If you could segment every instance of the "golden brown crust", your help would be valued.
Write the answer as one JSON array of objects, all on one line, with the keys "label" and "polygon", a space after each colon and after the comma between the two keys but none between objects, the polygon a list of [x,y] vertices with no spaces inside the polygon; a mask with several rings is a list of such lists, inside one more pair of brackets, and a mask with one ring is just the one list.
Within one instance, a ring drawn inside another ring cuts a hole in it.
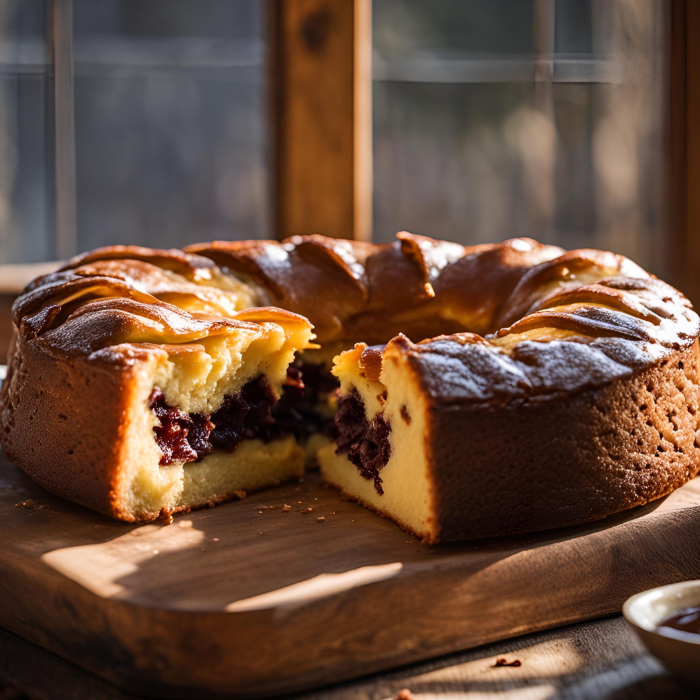
[{"label": "golden brown crust", "polygon": [[[97,350],[127,343],[188,343],[215,335],[232,334],[244,328],[251,329],[267,320],[290,326],[309,325],[307,320],[284,309],[260,307],[216,314],[185,310],[189,304],[200,305],[199,284],[195,294],[184,294],[188,302],[184,308],[162,301],[159,297],[174,297],[172,287],[155,289],[146,285],[135,285],[132,279],[103,275],[82,274],[58,273],[44,277],[42,283],[34,283],[13,304],[13,320],[22,336],[36,339],[59,354],[68,353],[90,354]],[[178,303],[183,304],[185,300],[181,296]]]},{"label": "golden brown crust", "polygon": [[700,435],[698,423],[700,408],[700,373],[697,344],[629,377],[622,377],[602,387],[554,399],[538,397],[488,407],[433,401],[430,411],[429,450],[439,523],[431,540],[443,542],[462,539],[520,534],[593,521],[662,497],[697,475],[700,468]]},{"label": "golden brown crust", "polygon": [[108,261],[123,260],[144,262],[179,274],[191,280],[208,277],[207,273],[217,267],[209,260],[196,255],[192,255],[178,249],[154,249],[138,246],[132,246],[114,245],[93,250],[74,257],[65,265],[59,268],[58,272],[72,270],[100,261]]},{"label": "golden brown crust", "polygon": [[496,311],[526,271],[535,265],[560,255],[563,251],[553,246],[545,246],[529,239],[517,239],[503,243],[468,247],[402,232],[392,244],[375,244],[330,239],[319,236],[298,236],[282,241],[215,242],[190,246],[185,250],[211,259],[219,265],[252,278],[269,290],[273,303],[309,318],[314,325],[320,343],[334,341],[384,343],[402,331],[416,340],[466,329],[483,332],[491,326]]},{"label": "golden brown crust", "polygon": [[126,409],[129,397],[129,368],[99,361],[85,363],[81,357],[55,357],[45,352],[31,340],[20,335],[9,359],[7,376],[3,384],[0,405],[0,426],[3,447],[9,458],[20,466],[35,481],[53,493],[113,517],[129,519],[128,514],[121,511],[114,498],[119,471]]}]

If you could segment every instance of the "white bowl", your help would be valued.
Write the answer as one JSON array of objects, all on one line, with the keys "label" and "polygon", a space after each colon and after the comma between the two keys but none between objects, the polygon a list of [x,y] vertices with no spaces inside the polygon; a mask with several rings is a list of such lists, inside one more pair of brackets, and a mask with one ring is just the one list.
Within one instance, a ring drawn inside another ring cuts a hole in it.
[{"label": "white bowl", "polygon": [[678,630],[665,629],[662,634],[658,629],[660,623],[685,609],[700,606],[700,579],[668,585],[648,590],[633,596],[626,601],[623,607],[623,615],[649,650],[670,669],[694,684],[700,684],[700,636]]}]

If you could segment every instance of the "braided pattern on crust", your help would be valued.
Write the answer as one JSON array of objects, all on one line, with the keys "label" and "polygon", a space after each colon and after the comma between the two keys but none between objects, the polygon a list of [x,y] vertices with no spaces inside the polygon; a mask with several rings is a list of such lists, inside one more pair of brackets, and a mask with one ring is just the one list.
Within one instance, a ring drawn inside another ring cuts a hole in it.
[{"label": "braided pattern on crust", "polygon": [[195,342],[209,337],[234,334],[242,330],[263,336],[267,324],[282,326],[288,334],[310,326],[306,320],[290,312],[277,308],[259,307],[267,300],[264,291],[224,273],[208,259],[174,250],[154,250],[133,246],[116,246],[90,252],[75,258],[57,272],[39,278],[28,285],[13,307],[14,323],[24,334],[40,340],[44,348],[60,352],[87,353],[124,344],[153,344],[176,345]]},{"label": "braided pattern on crust", "polygon": [[[388,351],[410,355],[430,391],[448,400],[492,398],[507,385],[509,397],[528,392],[569,391],[603,383],[691,345],[700,333],[699,319],[684,296],[620,255],[594,250],[564,251],[526,239],[468,247],[401,232],[393,244],[379,245],[311,236],[275,241],[216,242],[191,246],[186,252],[122,246],[101,249],[74,258],[65,267],[30,284],[14,306],[14,322],[25,333],[58,352],[90,352],[124,343],[173,344],[193,342],[212,335],[229,334],[256,324],[275,323],[287,327],[304,325],[309,318],[321,343],[390,343]],[[263,303],[282,308],[242,312]]]},{"label": "braided pattern on crust", "polygon": [[431,395],[446,400],[482,400],[575,390],[598,386],[691,346],[700,332],[700,320],[683,294],[652,276],[622,255],[587,249],[566,252],[528,239],[515,239],[499,244],[464,247],[402,232],[395,243],[383,245],[327,239],[319,236],[294,237],[280,243],[268,241],[220,242],[195,245],[187,249],[257,283],[269,291],[272,303],[310,318],[321,342],[342,341],[346,346],[361,340],[370,345],[390,343],[383,354],[397,352],[410,357]]},{"label": "braided pattern on crust", "polygon": [[533,266],[556,257],[564,251],[552,246],[544,246],[529,239],[517,239],[506,243],[468,247],[401,232],[394,243],[381,245],[332,239],[319,236],[297,236],[281,242],[265,241],[216,242],[191,246],[186,250],[209,258],[226,269],[255,281],[269,292],[272,303],[310,318],[321,343],[331,341],[381,343],[402,332],[418,340],[439,334],[468,330],[479,333],[488,331],[500,306],[524,274]]},{"label": "braided pattern on crust", "polygon": [[[318,236],[296,237],[280,243],[268,241],[218,242],[193,246],[186,252],[116,246],[77,256],[59,271],[32,282],[14,305],[14,322],[24,335],[39,339],[44,347],[58,352],[87,353],[123,344],[183,344],[213,336],[255,330],[262,334],[266,323],[299,328],[310,318],[322,342],[390,344],[384,354],[397,352],[410,358],[431,394],[449,401],[503,400],[525,395],[563,392],[598,386],[691,345],[700,333],[699,319],[684,296],[622,256],[595,250],[563,251],[521,238],[500,244],[466,247],[400,232],[396,243],[383,245],[329,239]],[[270,302],[283,309],[248,310],[244,308]]]}]

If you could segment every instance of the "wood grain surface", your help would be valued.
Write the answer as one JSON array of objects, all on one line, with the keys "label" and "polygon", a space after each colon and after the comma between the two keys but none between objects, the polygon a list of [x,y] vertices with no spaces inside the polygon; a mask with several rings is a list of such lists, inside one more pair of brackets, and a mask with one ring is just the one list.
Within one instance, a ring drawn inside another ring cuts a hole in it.
[{"label": "wood grain surface", "polygon": [[[402,689],[409,689],[417,700],[628,700],[696,700],[698,692],[664,669],[660,663],[648,653],[623,619],[617,616],[532,634],[359,679],[295,695],[295,700],[394,700]],[[144,697],[120,689],[60,658],[0,628],[0,691],[4,680],[10,687],[26,694],[21,700],[137,700]],[[498,658],[521,661],[521,667],[499,667],[495,665]]]},{"label": "wood grain surface", "polygon": [[162,697],[253,696],[288,693],[364,675],[509,637],[615,612],[629,595],[655,585],[700,576],[700,481],[694,481],[665,499],[597,524],[526,537],[435,547],[420,544],[388,521],[341,498],[311,475],[305,481],[250,496],[242,501],[177,518],[173,525],[130,526],[113,521],[49,495],[4,459],[0,464],[0,625],[129,690]]}]

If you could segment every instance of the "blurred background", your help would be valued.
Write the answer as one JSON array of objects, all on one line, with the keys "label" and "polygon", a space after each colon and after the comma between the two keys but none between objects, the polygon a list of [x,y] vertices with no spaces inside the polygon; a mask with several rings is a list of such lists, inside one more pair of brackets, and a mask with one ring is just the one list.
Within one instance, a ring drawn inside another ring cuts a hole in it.
[{"label": "blurred background", "polygon": [[[389,241],[398,229],[471,244],[525,235],[567,247],[596,246],[624,253],[661,276],[671,275],[667,256],[669,3],[661,0],[374,0],[372,6],[373,240]],[[271,198],[267,3],[257,0],[72,0],[72,45],[74,143],[55,144],[63,130],[56,117],[52,41],[56,41],[52,3],[45,0],[0,0],[0,263],[25,263],[59,259],[98,246],[124,242],[169,248],[201,240],[275,237]],[[57,230],[57,197],[68,196],[68,224]],[[56,153],[69,164],[65,182],[57,182]]]}]

